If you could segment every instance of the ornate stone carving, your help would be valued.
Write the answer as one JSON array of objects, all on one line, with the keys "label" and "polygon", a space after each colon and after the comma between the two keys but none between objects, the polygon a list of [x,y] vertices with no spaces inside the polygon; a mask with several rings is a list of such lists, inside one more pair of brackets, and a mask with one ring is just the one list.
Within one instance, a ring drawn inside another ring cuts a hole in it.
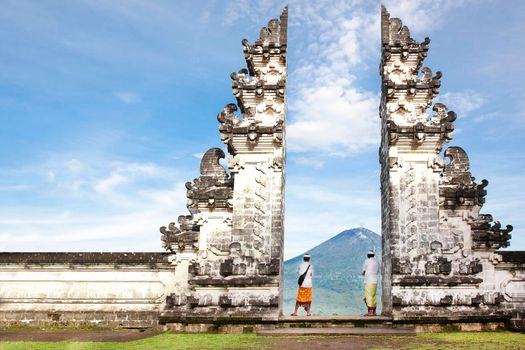
[{"label": "ornate stone carving", "polygon": [[492,216],[488,214],[480,214],[477,219],[470,224],[472,231],[473,249],[495,249],[504,248],[509,246],[511,237],[510,233],[513,229],[513,225],[507,225],[504,229],[499,221],[493,222]]},{"label": "ornate stone carving", "polygon": [[466,275],[475,274],[479,273],[483,271],[483,266],[480,262],[479,257],[474,260],[469,262],[460,262],[459,267],[459,273],[462,275]]},{"label": "ornate stone carving", "polygon": [[205,205],[211,208],[226,208],[231,207],[231,200],[233,196],[233,181],[228,175],[223,166],[218,162],[225,157],[224,152],[218,148],[212,148],[205,153],[202,159],[200,168],[201,176],[193,181],[193,183],[189,182],[186,183],[188,202],[193,206],[199,207]]},{"label": "ornate stone carving", "polygon": [[257,64],[254,61],[254,56],[261,57],[263,62],[269,62],[272,55],[278,56],[281,64],[286,64],[287,34],[287,28],[288,8],[286,7],[281,15],[280,20],[273,20],[269,21],[267,27],[261,28],[259,38],[252,46],[247,39],[242,39],[243,50],[249,71],[251,75],[256,75]]},{"label": "ornate stone carving", "polygon": [[225,156],[223,151],[218,148],[212,148],[205,153],[201,161],[200,170],[201,176],[192,182],[186,182],[188,204],[187,205],[191,215],[182,215],[178,217],[178,222],[181,228],[176,227],[175,223],[170,223],[167,228],[164,226],[159,229],[162,234],[161,238],[164,248],[171,251],[182,251],[189,247],[196,249],[199,235],[202,218],[197,215],[203,210],[227,209],[231,209],[233,194],[233,181],[219,162]]},{"label": "ornate stone carving", "polygon": [[217,120],[218,120],[220,124],[219,126],[219,130],[221,134],[221,141],[227,144],[231,141],[231,139],[233,132],[233,127],[240,124],[240,119],[234,114],[238,109],[235,104],[227,104],[223,109],[217,116]]},{"label": "ornate stone carving", "polygon": [[443,274],[447,275],[451,273],[452,269],[452,265],[450,261],[443,257],[439,257],[434,261],[428,261],[425,265],[425,273],[428,274]]},{"label": "ornate stone carving", "polygon": [[481,207],[485,201],[486,192],[485,188],[488,184],[488,180],[482,180],[481,184],[476,184],[469,170],[470,166],[466,152],[461,147],[449,147],[445,152],[445,157],[448,157],[450,160],[449,164],[445,166],[442,178],[442,186],[440,190],[440,196],[443,198],[442,203],[443,208],[448,209],[454,209],[457,207],[466,207],[471,208],[475,206]]},{"label": "ornate stone carving", "polygon": [[192,220],[192,216],[185,216],[181,215],[178,219],[180,229],[176,227],[175,223],[170,223],[167,228],[163,225],[160,229],[161,235],[162,233],[161,239],[163,242],[163,248],[170,251],[174,251],[174,248],[177,247],[179,251],[183,251],[188,247],[195,249],[198,240],[199,226]]}]

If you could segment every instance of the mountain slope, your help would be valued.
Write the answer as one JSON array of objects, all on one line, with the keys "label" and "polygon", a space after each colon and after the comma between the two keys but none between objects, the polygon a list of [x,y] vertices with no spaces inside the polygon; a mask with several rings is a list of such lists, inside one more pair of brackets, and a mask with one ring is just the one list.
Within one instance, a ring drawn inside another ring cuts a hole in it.
[{"label": "mountain slope", "polygon": [[[361,275],[361,269],[369,249],[374,249],[377,257],[381,257],[381,236],[365,228],[355,228],[342,232],[308,251],[312,258],[311,262],[314,267],[314,283],[312,312],[316,314],[327,315],[333,314],[346,315],[363,313],[365,309],[362,299],[363,289],[363,281]],[[285,283],[284,296],[284,313],[289,315],[293,310],[297,288],[297,276],[296,271],[298,266],[302,261],[302,255],[300,255],[284,262],[284,279]],[[378,288],[378,297],[380,294],[380,288]]]}]

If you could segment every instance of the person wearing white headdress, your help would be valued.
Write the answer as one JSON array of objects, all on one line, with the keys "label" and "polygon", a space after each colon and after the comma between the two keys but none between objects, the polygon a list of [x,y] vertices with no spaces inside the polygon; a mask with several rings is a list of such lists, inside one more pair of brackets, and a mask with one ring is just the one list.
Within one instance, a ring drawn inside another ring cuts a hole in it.
[{"label": "person wearing white headdress", "polygon": [[314,272],[313,267],[311,264],[310,259],[311,258],[309,254],[305,254],[303,257],[303,262],[299,265],[297,270],[298,280],[299,287],[296,299],[296,303],[294,312],[291,316],[297,316],[297,314],[299,307],[304,307],[308,317],[311,315],[312,291],[313,284],[312,280]]},{"label": "person wearing white headdress", "polygon": [[369,250],[367,255],[367,259],[364,264],[362,274],[364,277],[364,301],[367,306],[368,310],[367,316],[375,316],[377,303],[376,298],[376,294],[378,278],[379,268],[379,264],[375,258],[375,254],[373,250]]}]

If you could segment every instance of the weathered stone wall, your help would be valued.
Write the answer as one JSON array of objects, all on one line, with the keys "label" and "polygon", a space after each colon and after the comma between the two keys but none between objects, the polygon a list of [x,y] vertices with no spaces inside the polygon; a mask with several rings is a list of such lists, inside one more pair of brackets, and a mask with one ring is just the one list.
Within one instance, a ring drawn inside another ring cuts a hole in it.
[{"label": "weathered stone wall", "polygon": [[244,38],[242,45],[248,67],[231,74],[233,94],[237,103],[228,103],[217,116],[221,140],[226,144],[229,155],[227,172],[218,162],[226,156],[220,148],[210,149],[204,156],[201,163],[201,176],[187,185],[188,209],[192,215],[179,217],[180,228],[173,223],[167,228],[161,228],[165,248],[178,254],[185,252],[193,255],[189,270],[187,288],[179,290],[171,296],[168,309],[162,316],[177,321],[188,317],[243,316],[278,316],[281,304],[283,255],[284,181],[285,146],[284,142],[286,106],[285,94],[287,70],[287,8],[278,19],[271,20],[261,31],[259,39],[252,45]]},{"label": "weathered stone wall", "polygon": [[[439,157],[443,145],[452,139],[456,114],[441,103],[434,104],[431,113],[428,109],[439,92],[441,73],[433,74],[428,67],[421,68],[428,51],[430,39],[426,38],[420,44],[411,38],[408,28],[397,18],[391,18],[386,10],[382,7],[382,59],[380,69],[382,80],[382,96],[380,110],[382,122],[382,141],[380,150],[382,202],[383,258],[383,311],[395,318],[454,317],[510,318],[524,311],[525,268],[521,259],[507,260],[496,250],[509,245],[511,225],[504,228],[489,215],[479,213],[484,201],[487,180],[476,183],[469,170],[469,160],[464,150],[458,147],[450,147]],[[514,256],[525,256],[525,252],[517,252]]]},{"label": "weathered stone wall", "polygon": [[176,264],[184,265],[182,261],[172,261],[173,255],[162,253],[0,253],[0,324],[4,326],[15,325],[30,326],[59,325],[123,327],[151,327],[158,324],[158,313],[163,310],[167,296],[187,282],[178,276]]}]

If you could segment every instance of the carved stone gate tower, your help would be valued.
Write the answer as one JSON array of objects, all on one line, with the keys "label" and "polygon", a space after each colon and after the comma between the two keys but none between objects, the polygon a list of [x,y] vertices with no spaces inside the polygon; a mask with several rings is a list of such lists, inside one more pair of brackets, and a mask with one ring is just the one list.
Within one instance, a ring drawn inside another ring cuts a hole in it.
[{"label": "carved stone gate tower", "polygon": [[487,181],[475,182],[469,170],[469,160],[464,150],[459,147],[449,147],[440,158],[443,145],[452,139],[456,114],[441,103],[435,103],[430,113],[429,108],[439,92],[441,73],[433,74],[428,67],[421,68],[429,47],[430,39],[426,38],[420,44],[411,38],[408,28],[398,18],[392,18],[383,6],[381,27],[382,53],[380,72],[382,79],[382,95],[380,109],[382,124],[382,141],[380,146],[383,259],[383,313],[390,314],[396,319],[447,318],[470,320],[477,317],[486,320],[502,318],[519,317],[518,313],[523,313],[525,297],[525,272],[523,268],[523,254],[496,251],[509,245],[511,226],[503,227],[488,214],[479,214],[485,200]]},{"label": "carved stone gate tower", "polygon": [[259,39],[252,45],[244,38],[242,44],[247,67],[231,74],[233,94],[237,103],[228,103],[217,116],[221,140],[227,145],[229,173],[218,161],[226,156],[220,148],[213,148],[206,152],[201,161],[200,177],[186,184],[190,215],[179,217],[179,228],[173,223],[167,228],[161,228],[165,248],[176,253],[180,264],[176,269],[186,271],[183,259],[188,265],[187,285],[181,284],[176,293],[170,295],[167,303],[170,310],[166,314],[173,318],[187,319],[197,315],[201,319],[207,316],[278,316],[280,309],[282,286],[283,247],[285,134],[287,57],[287,25],[288,15],[286,7],[279,20],[272,20],[261,30]]}]

